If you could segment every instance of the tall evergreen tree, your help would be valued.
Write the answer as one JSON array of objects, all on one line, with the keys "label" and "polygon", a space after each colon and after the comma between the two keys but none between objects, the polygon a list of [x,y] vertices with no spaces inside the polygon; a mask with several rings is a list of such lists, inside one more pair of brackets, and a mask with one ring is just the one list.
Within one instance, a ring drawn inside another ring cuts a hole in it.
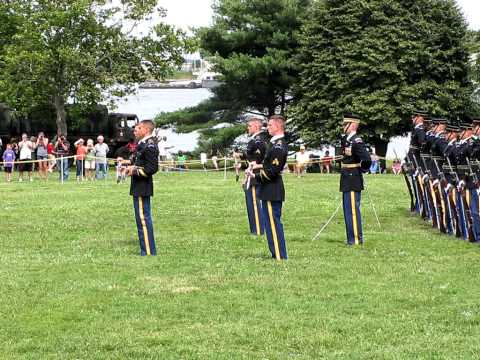
[{"label": "tall evergreen tree", "polygon": [[353,111],[360,114],[366,124],[363,128],[372,143],[382,152],[386,151],[386,145],[390,137],[409,131],[411,110],[415,107],[424,108],[433,114],[454,118],[465,113],[471,105],[472,84],[469,78],[468,64],[469,56],[466,46],[466,23],[454,0],[326,0],[316,2],[303,32],[301,56],[302,69],[300,82],[295,94],[296,102],[293,112],[297,124],[313,142],[332,141],[340,131],[339,123],[342,111]]},{"label": "tall evergreen tree", "polygon": [[298,35],[311,0],[216,0],[213,6],[214,12],[213,26],[198,30],[200,46],[207,55],[211,56],[216,71],[222,74],[223,85],[214,90],[215,96],[218,100],[237,110],[255,109],[270,115],[279,109],[283,113],[290,96],[289,92],[298,75],[298,66],[291,61],[299,46]]}]

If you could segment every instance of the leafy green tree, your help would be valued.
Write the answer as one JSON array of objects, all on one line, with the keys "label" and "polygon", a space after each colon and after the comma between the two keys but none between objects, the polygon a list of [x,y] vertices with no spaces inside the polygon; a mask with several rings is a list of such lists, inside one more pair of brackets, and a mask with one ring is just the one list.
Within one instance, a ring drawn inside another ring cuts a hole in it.
[{"label": "leafy green tree", "polygon": [[155,118],[156,125],[162,127],[174,127],[176,132],[185,133],[201,129],[206,129],[221,123],[236,123],[239,119],[239,112],[228,108],[226,104],[220,103],[214,99],[210,98],[195,106],[185,108],[172,112],[163,112],[157,115]]},{"label": "leafy green tree", "polygon": [[310,0],[216,0],[213,5],[214,15],[212,27],[198,29],[200,47],[206,55],[210,56],[214,65],[214,70],[222,74],[223,85],[214,90],[215,97],[233,109],[241,111],[248,110],[259,111],[267,115],[273,115],[278,108],[283,113],[291,97],[289,92],[298,75],[298,66],[292,60],[299,48],[299,32],[310,4]]},{"label": "leafy green tree", "polygon": [[238,124],[233,126],[217,129],[212,129],[214,128],[200,130],[200,135],[199,142],[198,146],[196,150],[198,153],[203,152],[214,155],[217,154],[228,155],[228,150],[232,145],[237,137],[245,133],[246,132],[246,128],[244,124]]},{"label": "leafy green tree", "polygon": [[56,123],[59,132],[66,134],[67,130],[65,106],[70,99],[78,105],[90,106],[106,99],[111,95],[124,95],[134,90],[133,84],[143,81],[150,77],[161,78],[167,75],[173,67],[181,63],[183,50],[187,44],[183,34],[171,27],[162,23],[157,24],[146,36],[135,35],[135,30],[142,20],[150,16],[157,6],[157,0],[125,0],[113,3],[107,0],[8,0],[9,12],[1,14],[8,19],[14,19],[18,24],[10,42],[5,45],[0,53],[0,61],[4,76],[0,84],[0,101],[4,101],[21,112],[28,113],[30,109],[40,105],[54,105],[56,113]]},{"label": "leafy green tree", "polygon": [[469,77],[469,54],[466,47],[466,37],[467,25],[461,13],[453,0],[327,0],[316,2],[303,32],[300,61],[303,65],[299,84],[295,92],[296,103],[292,112],[296,123],[313,143],[330,141],[339,135],[341,115],[344,110],[359,113],[365,122],[361,130],[382,153],[390,137],[409,131],[411,110],[416,107],[423,108],[436,115],[454,118],[463,114],[471,107],[472,82]]}]

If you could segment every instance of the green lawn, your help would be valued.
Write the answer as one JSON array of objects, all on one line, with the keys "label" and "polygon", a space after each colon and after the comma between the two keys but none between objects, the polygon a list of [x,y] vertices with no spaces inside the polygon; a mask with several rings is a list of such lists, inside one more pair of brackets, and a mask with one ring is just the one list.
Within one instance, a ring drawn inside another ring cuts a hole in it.
[{"label": "green lawn", "polygon": [[480,247],[439,234],[407,211],[409,203],[402,177],[388,176],[367,176],[370,198],[374,200],[383,228],[378,228],[367,195],[363,199],[364,229],[366,244],[363,248],[346,248],[343,221],[341,212],[316,242],[311,239],[335,209],[339,200],[338,175],[309,175],[301,179],[286,175],[287,201],[284,206],[284,224],[290,260],[279,263],[269,258],[265,239],[248,236],[243,193],[231,174],[225,182],[221,173],[163,173],[156,176],[153,216],[159,257],[140,257],[128,184],[117,185],[113,181],[77,184],[73,181],[62,185],[52,180],[48,183],[0,183],[1,200],[0,321],[0,359],[211,359],[480,359]]}]

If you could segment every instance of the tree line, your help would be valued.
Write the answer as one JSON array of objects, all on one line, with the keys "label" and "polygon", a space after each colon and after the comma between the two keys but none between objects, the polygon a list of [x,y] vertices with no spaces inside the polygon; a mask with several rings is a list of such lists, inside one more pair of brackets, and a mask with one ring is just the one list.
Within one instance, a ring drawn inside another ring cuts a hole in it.
[{"label": "tree line", "polygon": [[[479,53],[480,35],[470,30],[455,0],[214,0],[212,26],[196,29],[194,39],[160,21],[166,11],[158,7],[158,0],[124,0],[117,2],[102,0],[4,0],[0,4],[0,101],[25,114],[37,106],[49,106],[55,109],[58,131],[67,133],[65,104],[73,101],[78,107],[94,105],[114,95],[122,96],[134,91],[133,85],[149,78],[165,78],[181,63],[183,54],[196,48],[214,64],[214,71],[221,73],[222,85],[213,90],[215,94],[206,104],[174,114],[163,114],[157,118],[159,124],[172,124],[185,130],[225,121],[235,123],[241,113],[268,115],[279,113],[285,114],[300,137],[312,145],[330,142],[339,135],[339,122],[343,111],[357,112],[365,120],[364,132],[369,141],[381,149],[391,136],[405,134],[409,129],[410,112],[415,108],[422,108],[439,117],[461,119],[479,110],[480,61],[474,55]],[[139,24],[154,15],[161,19],[146,33],[139,32]],[[231,140],[241,129],[223,130],[220,145]],[[207,138],[216,135],[210,130],[205,130]]]},{"label": "tree line", "polygon": [[161,19],[165,14],[165,10],[158,7],[158,0],[124,0],[120,1],[96,0],[3,0],[0,4],[0,70],[2,74],[0,81],[0,102],[6,103],[18,113],[26,115],[35,108],[55,108],[57,130],[61,133],[67,135],[66,104],[73,101],[77,108],[91,108],[113,96],[124,96],[134,91],[134,85],[150,77],[163,78],[183,62],[183,54],[189,47],[189,40],[184,33],[160,21],[144,34],[140,31],[139,26],[154,15]]}]

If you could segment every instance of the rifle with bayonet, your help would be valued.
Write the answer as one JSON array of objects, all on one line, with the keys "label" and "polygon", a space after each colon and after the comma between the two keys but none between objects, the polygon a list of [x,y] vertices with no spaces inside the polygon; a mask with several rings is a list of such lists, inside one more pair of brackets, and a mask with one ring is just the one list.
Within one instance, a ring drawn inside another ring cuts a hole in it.
[{"label": "rifle with bayonet", "polygon": [[[406,169],[402,166],[402,173],[404,177],[404,179],[406,183],[410,198],[410,211],[413,212],[415,211],[415,198],[413,193],[412,186],[408,177]],[[406,157],[408,161],[407,166],[411,165],[408,155],[408,151]],[[397,160],[399,160],[399,158],[397,154],[395,149],[394,148],[394,153]],[[413,169],[412,171],[412,175],[414,173]]]}]

